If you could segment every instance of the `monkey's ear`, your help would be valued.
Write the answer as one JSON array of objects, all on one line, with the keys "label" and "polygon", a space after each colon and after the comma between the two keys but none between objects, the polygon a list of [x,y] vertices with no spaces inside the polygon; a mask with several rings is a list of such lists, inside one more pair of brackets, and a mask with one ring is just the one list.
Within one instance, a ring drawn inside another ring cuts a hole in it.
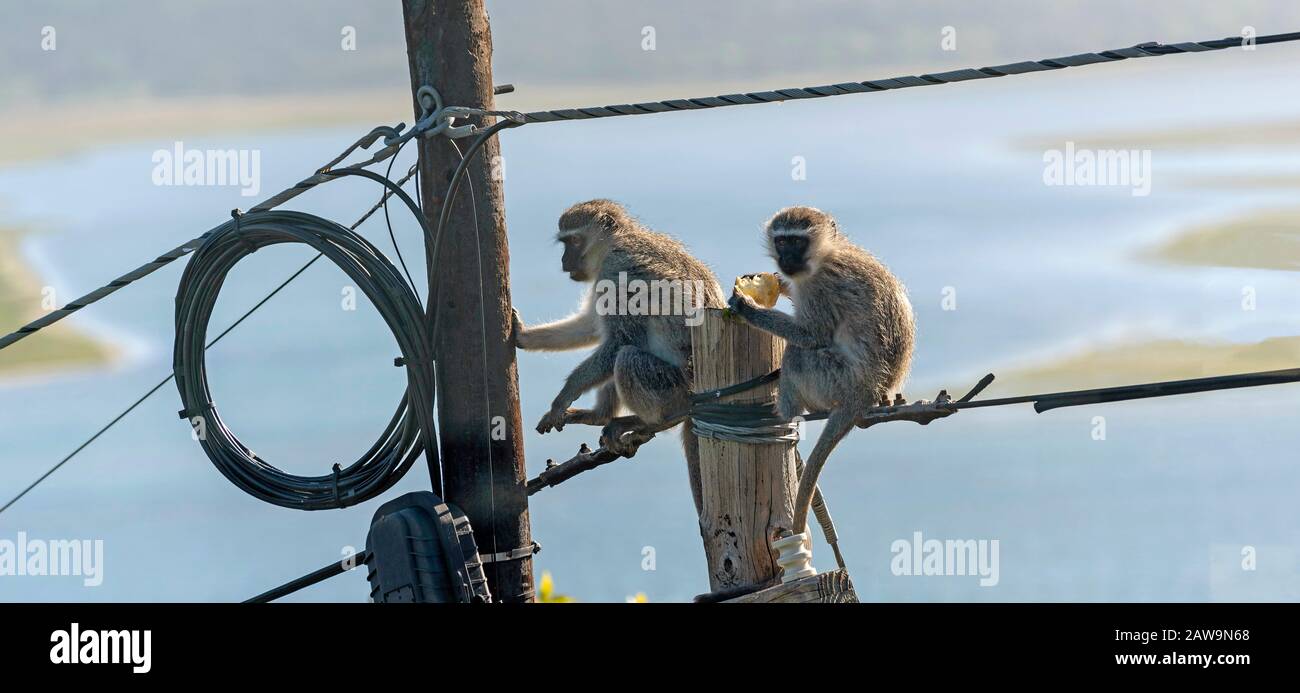
[{"label": "monkey's ear", "polygon": [[607,211],[600,211],[596,217],[596,221],[602,229],[609,231],[615,229],[617,222],[614,215]]}]

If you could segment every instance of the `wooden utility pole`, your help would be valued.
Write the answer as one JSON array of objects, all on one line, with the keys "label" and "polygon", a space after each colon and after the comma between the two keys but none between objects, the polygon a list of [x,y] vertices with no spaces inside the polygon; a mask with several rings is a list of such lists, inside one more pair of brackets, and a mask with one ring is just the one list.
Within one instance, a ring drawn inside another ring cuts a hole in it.
[{"label": "wooden utility pole", "polygon": [[[700,524],[709,571],[710,589],[716,591],[768,582],[781,574],[771,542],[782,532],[793,528],[792,513],[798,483],[793,446],[777,444],[761,445],[702,438],[700,448],[703,507]],[[700,392],[728,386],[762,376],[779,367],[784,349],[784,341],[715,309],[707,309],[703,323],[692,328],[694,391]],[[760,402],[773,398],[777,386],[773,383],[722,399],[729,402]]]},{"label": "wooden utility pole", "polygon": [[[700,438],[700,464],[703,507],[699,523],[708,566],[711,591],[715,593],[772,582],[783,575],[773,541],[793,530],[793,505],[799,484],[794,445],[747,443]],[[703,323],[692,328],[693,391],[704,392],[744,382],[767,374],[781,365],[785,342],[717,309],[706,309]],[[846,570],[838,569],[786,582],[729,600],[735,602],[773,603],[826,602],[857,602],[857,597]],[[723,402],[765,402],[774,398],[778,385],[774,383],[723,398]]]},{"label": "wooden utility pole", "polygon": [[[470,519],[482,555],[515,551],[531,546],[516,361],[511,339],[511,305],[502,181],[489,174],[500,152],[497,140],[488,140],[467,171],[443,233],[438,264],[429,268],[432,301],[438,302],[440,331],[435,345],[440,448],[446,500],[459,506]],[[437,90],[447,105],[494,108],[490,23],[482,0],[402,0],[412,93],[427,84]],[[435,227],[449,180],[461,157],[445,137],[419,140],[420,193],[428,224]],[[484,567],[494,601],[526,602],[534,600],[531,556],[493,562]],[[417,117],[421,111],[418,97],[414,104]]]}]

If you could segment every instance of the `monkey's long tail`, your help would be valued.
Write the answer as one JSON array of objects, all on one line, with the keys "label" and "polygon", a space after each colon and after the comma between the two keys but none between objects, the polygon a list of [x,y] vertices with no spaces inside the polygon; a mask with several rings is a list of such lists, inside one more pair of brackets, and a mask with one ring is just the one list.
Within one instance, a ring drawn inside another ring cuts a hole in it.
[{"label": "monkey's long tail", "polygon": [[701,515],[703,510],[700,468],[699,439],[694,433],[691,419],[687,417],[683,423],[681,434],[682,441],[688,468],[688,476],[697,516]]},{"label": "monkey's long tail", "polygon": [[[838,536],[832,519],[819,486],[814,487],[811,507],[823,534],[825,540],[833,551],[839,569],[846,569],[845,562],[838,545]],[[804,462],[796,446],[795,453],[796,472],[802,480],[804,472]]]}]

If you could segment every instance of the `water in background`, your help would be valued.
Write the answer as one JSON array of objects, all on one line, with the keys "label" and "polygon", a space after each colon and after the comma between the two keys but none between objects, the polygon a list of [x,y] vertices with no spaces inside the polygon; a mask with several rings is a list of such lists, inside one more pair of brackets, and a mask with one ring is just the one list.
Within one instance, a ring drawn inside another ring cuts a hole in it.
[{"label": "water in background", "polygon": [[[503,135],[514,303],[528,322],[559,318],[578,303],[579,288],[560,274],[552,229],[566,205],[596,196],[622,200],[650,226],[679,236],[723,278],[770,268],[759,244],[760,223],[780,206],[801,202],[833,211],[850,236],[882,257],[909,287],[921,327],[911,397],[963,390],[986,372],[1098,342],[1149,335],[1250,339],[1294,334],[1300,313],[1293,274],[1265,271],[1152,267],[1135,262],[1133,252],[1186,224],[1288,200],[1265,193],[1179,189],[1171,182],[1175,173],[1283,168],[1295,152],[1155,152],[1153,195],[1135,198],[1125,189],[1042,186],[1042,151],[1010,146],[1018,138],[1209,124],[1300,117],[1294,71],[1283,66],[1251,71],[1251,55],[1224,51],[1210,75],[1173,65],[1116,67],[871,95],[653,117],[531,126]],[[1028,406],[968,412],[925,428],[900,423],[853,434],[838,450],[822,479],[854,581],[864,601],[1297,599],[1297,431],[1290,416],[1298,390],[1285,386],[1034,414]],[[343,511],[308,513],[271,507],[242,494],[216,472],[177,415],[178,397],[170,384],[0,518],[0,537],[104,539],[105,583],[86,589],[78,578],[0,577],[0,600],[238,600],[335,560],[344,546],[360,547],[378,499]],[[359,128],[196,137],[174,132],[53,162],[0,171],[0,193],[8,219],[43,232],[25,250],[64,301],[193,236],[314,169],[355,137]],[[404,386],[395,344],[373,309],[340,310],[346,276],[320,262],[214,349],[207,359],[215,400],[229,426],[262,456],[290,472],[318,474],[365,451],[383,427]],[[704,561],[677,442],[666,435],[636,456],[533,496],[533,534],[544,546],[536,565],[555,574],[558,589],[585,601],[617,600],[642,591],[653,601],[681,601],[707,589]],[[79,323],[126,341],[129,356],[117,369],[0,385],[0,496],[14,494],[170,371],[173,299],[182,261],[78,316]],[[154,187],[150,154],[180,139],[192,148],[258,148],[262,158],[262,195],[247,199],[231,188]],[[581,354],[519,355],[529,476],[596,437],[579,426],[542,437],[530,431]],[[890,572],[891,542],[924,538],[999,540],[999,583],[982,589],[974,576],[897,577]],[[226,283],[212,325],[223,327],[311,256],[304,248],[276,247],[244,260]],[[380,194],[373,183],[344,179],[289,205],[348,224]],[[368,591],[360,570],[298,594],[293,599],[362,601]],[[394,223],[413,275],[423,275],[418,231],[402,210]],[[1239,310],[1240,287],[1249,284],[1263,297],[1252,314]],[[419,466],[385,497],[428,486]],[[1242,546],[1257,548],[1259,570],[1240,570]],[[387,251],[381,216],[362,229]],[[958,310],[940,310],[944,287],[957,289]],[[806,159],[807,181],[790,178],[795,156]],[[1106,441],[1092,440],[1094,416],[1106,417]],[[815,564],[831,568],[830,552],[818,542]],[[655,570],[642,569],[646,546],[654,548]]]}]

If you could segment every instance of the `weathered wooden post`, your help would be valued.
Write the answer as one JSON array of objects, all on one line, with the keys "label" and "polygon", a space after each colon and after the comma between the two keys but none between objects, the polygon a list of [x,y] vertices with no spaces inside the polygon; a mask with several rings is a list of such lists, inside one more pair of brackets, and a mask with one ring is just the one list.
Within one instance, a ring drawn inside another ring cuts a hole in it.
[{"label": "weathered wooden post", "polygon": [[[500,148],[493,137],[468,169],[468,180],[453,203],[437,267],[428,268],[432,287],[430,300],[440,303],[440,323],[457,327],[441,330],[436,342],[441,460],[446,500],[457,504],[469,517],[482,555],[499,554],[484,568],[494,600],[505,602],[533,601],[531,547],[515,353],[510,341],[511,307],[502,181],[490,173]],[[489,23],[483,0],[402,0],[412,92],[427,84],[439,91],[447,105],[493,108],[492,45]],[[446,138],[419,139],[420,192],[428,224],[434,227],[452,171],[461,157]],[[422,110],[417,96],[414,106],[417,116]]]},{"label": "weathered wooden post", "polygon": [[[781,575],[770,541],[792,527],[793,503],[797,487],[794,448],[787,445],[756,445],[701,437],[700,446],[703,511],[699,522],[709,569],[710,588],[715,591],[768,582]],[[708,309],[701,324],[692,328],[694,388],[697,392],[725,387],[767,374],[779,366],[785,345],[780,340],[716,309]],[[725,402],[760,402],[773,399],[777,385],[773,383],[719,400]]]},{"label": "weathered wooden post", "polygon": [[[710,589],[715,593],[779,580],[782,572],[772,541],[791,531],[794,500],[798,484],[795,446],[788,444],[758,444],[700,437],[702,508],[700,528],[709,570]],[[716,309],[707,309],[702,323],[692,328],[694,391],[700,392],[729,386],[762,376],[779,367],[784,350],[784,342]],[[817,601],[857,601],[845,570],[836,570],[766,589],[732,600],[759,602]],[[774,399],[777,385],[773,383],[722,398],[718,401],[741,403],[762,402]]]}]

